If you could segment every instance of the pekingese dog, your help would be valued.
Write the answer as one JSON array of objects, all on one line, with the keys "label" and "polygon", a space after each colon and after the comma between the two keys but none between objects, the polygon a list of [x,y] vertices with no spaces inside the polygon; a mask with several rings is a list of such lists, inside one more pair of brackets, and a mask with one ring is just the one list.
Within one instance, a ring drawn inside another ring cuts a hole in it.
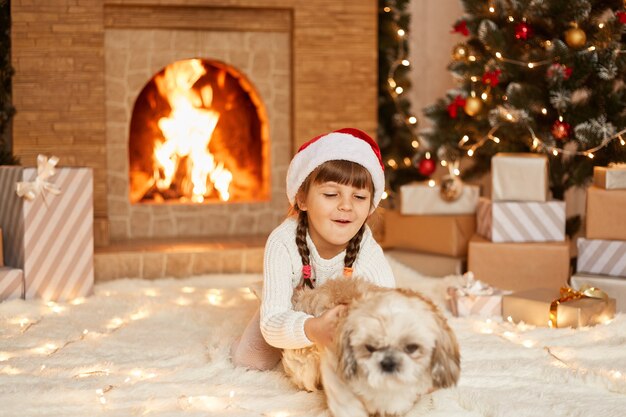
[{"label": "pekingese dog", "polygon": [[455,335],[438,309],[432,302],[419,293],[411,290],[381,288],[360,279],[342,279],[330,280],[316,289],[303,289],[295,292],[293,298],[294,309],[317,316],[338,304],[347,304],[346,314],[339,319],[333,347],[319,351],[315,346],[302,349],[284,350],[282,362],[285,370],[297,387],[311,391],[324,387],[330,412],[335,417],[400,416],[405,414],[420,400],[421,396],[439,388],[446,388],[456,384],[460,373],[460,354]]}]

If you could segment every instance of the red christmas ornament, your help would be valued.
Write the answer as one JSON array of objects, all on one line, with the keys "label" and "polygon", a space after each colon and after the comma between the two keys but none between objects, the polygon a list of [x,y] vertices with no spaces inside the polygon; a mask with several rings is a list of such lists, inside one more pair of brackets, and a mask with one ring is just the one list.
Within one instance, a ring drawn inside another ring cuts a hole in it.
[{"label": "red christmas ornament", "polygon": [[569,123],[558,120],[552,126],[551,132],[555,139],[560,140],[564,140],[570,135],[571,131],[571,126]]},{"label": "red christmas ornament", "polygon": [[525,22],[521,22],[515,26],[515,38],[519,40],[527,40],[531,37],[533,36],[534,32],[531,26]]},{"label": "red christmas ornament", "polygon": [[428,158],[424,158],[419,161],[418,170],[421,175],[428,177],[433,174],[436,168],[436,165],[434,159]]},{"label": "red christmas ornament", "polygon": [[619,11],[615,13],[616,16],[620,22],[620,23],[625,24],[626,24],[626,12],[620,11]]},{"label": "red christmas ornament", "polygon": [[467,100],[460,95],[457,95],[453,101],[447,106],[448,113],[451,118],[456,118],[458,114],[458,110],[460,106],[460,108],[464,108],[466,101]]},{"label": "red christmas ornament", "polygon": [[482,80],[483,84],[488,85],[492,87],[496,87],[499,83],[499,78],[501,74],[501,70],[497,69],[499,70],[489,71],[487,72],[483,75]]},{"label": "red christmas ornament", "polygon": [[464,36],[469,36],[469,28],[468,30],[467,25],[466,21],[462,20],[453,26],[453,31],[452,29],[451,33],[459,33],[463,35]]},{"label": "red christmas ornament", "polygon": [[546,74],[548,78],[552,79],[558,77],[562,77],[564,81],[571,77],[573,70],[565,65],[558,63],[554,63],[548,67]]}]

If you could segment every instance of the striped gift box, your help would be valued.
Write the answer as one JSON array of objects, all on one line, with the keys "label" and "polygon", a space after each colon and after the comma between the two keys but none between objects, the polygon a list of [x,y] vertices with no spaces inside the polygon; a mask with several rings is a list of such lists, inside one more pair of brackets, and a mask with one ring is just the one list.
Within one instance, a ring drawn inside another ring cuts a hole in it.
[{"label": "striped gift box", "polygon": [[12,243],[5,248],[5,263],[10,266],[24,270],[25,298],[42,298],[46,300],[63,301],[91,294],[94,280],[93,261],[93,175],[91,168],[56,168],[56,174],[47,180],[62,190],[58,196],[45,192],[31,201],[18,197],[16,193],[16,183],[20,181],[33,181],[37,176],[37,168],[27,168],[12,166],[2,166],[0,170],[0,225],[3,229],[6,241]]},{"label": "striped gift box", "polygon": [[487,317],[500,316],[501,312],[502,298],[504,294],[510,294],[510,291],[497,291],[491,295],[482,295],[464,294],[456,288],[448,288],[449,302],[448,306],[452,314],[457,317],[463,317],[474,316]]},{"label": "striped gift box", "polygon": [[24,294],[24,287],[23,274],[22,270],[8,267],[0,267],[0,301],[23,298]]},{"label": "striped gift box", "polygon": [[477,210],[477,233],[493,242],[540,242],[565,241],[565,226],[566,220],[565,203],[561,201],[537,202],[507,202],[499,201],[495,202],[481,198]]},{"label": "striped gift box", "polygon": [[579,238],[577,242],[578,251],[577,268],[578,272],[607,275],[611,276],[626,277],[626,241],[603,240]]}]

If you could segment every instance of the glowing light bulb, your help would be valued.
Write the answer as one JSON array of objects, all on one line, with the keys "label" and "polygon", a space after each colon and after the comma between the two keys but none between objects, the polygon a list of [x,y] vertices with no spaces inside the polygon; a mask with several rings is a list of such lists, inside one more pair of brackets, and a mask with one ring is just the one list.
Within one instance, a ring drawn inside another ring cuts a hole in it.
[{"label": "glowing light bulb", "polygon": [[383,199],[384,200],[388,198],[388,194],[387,191],[384,191],[382,194],[381,199]]},{"label": "glowing light bulb", "polygon": [[401,37],[403,37],[404,36],[406,32],[402,29],[399,29],[397,32],[397,34]]},{"label": "glowing light bulb", "polygon": [[492,139],[494,143],[495,142],[497,144],[501,143],[500,142],[500,139],[498,137],[494,136]]},{"label": "glowing light bulb", "polygon": [[554,156],[558,156],[558,151],[557,149],[553,149],[552,153],[553,153]]},{"label": "glowing light bulb", "polygon": [[405,59],[403,60],[402,61],[402,65],[408,67],[410,64],[409,60]]},{"label": "glowing light bulb", "polygon": [[533,69],[535,65],[532,63],[528,63],[528,68]]},{"label": "glowing light bulb", "polygon": [[432,188],[435,187],[436,183],[435,180],[432,179],[428,181],[428,186]]},{"label": "glowing light bulb", "polygon": [[543,115],[547,115],[547,110],[546,108],[543,108],[542,107],[541,112]]},{"label": "glowing light bulb", "polygon": [[417,122],[417,118],[413,116],[410,116],[408,120],[410,124],[416,124]]},{"label": "glowing light bulb", "polygon": [[594,157],[594,154],[592,153],[588,153],[587,156],[591,159],[595,158]]},{"label": "glowing light bulb", "polygon": [[419,146],[419,142],[417,140],[413,140],[411,144],[414,149],[417,149]]},{"label": "glowing light bulb", "polygon": [[469,149],[467,152],[468,156],[471,157],[473,156],[474,152],[474,150],[473,149]]},{"label": "glowing light bulb", "polygon": [[464,135],[462,138],[460,143],[461,145],[465,143],[469,140],[469,136],[468,135]]},{"label": "glowing light bulb", "polygon": [[495,55],[498,59],[501,59],[502,58],[502,54],[500,52],[496,52]]},{"label": "glowing light bulb", "polygon": [[395,88],[395,92],[398,94],[401,94],[403,92],[403,88],[399,86]]},{"label": "glowing light bulb", "polygon": [[489,12],[493,13],[495,12],[495,8],[494,6],[490,6],[489,8]]}]

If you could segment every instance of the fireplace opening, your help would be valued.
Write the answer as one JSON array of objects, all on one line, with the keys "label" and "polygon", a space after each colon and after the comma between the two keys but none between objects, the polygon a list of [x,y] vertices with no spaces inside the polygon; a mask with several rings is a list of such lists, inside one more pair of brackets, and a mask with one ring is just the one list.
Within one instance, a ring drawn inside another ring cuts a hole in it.
[{"label": "fireplace opening", "polygon": [[202,59],[188,59],[171,63],[152,77],[144,87],[135,102],[131,119],[129,139],[129,178],[131,203],[193,203],[265,201],[269,199],[269,142],[266,111],[258,95],[249,80],[235,68],[219,61]]}]

